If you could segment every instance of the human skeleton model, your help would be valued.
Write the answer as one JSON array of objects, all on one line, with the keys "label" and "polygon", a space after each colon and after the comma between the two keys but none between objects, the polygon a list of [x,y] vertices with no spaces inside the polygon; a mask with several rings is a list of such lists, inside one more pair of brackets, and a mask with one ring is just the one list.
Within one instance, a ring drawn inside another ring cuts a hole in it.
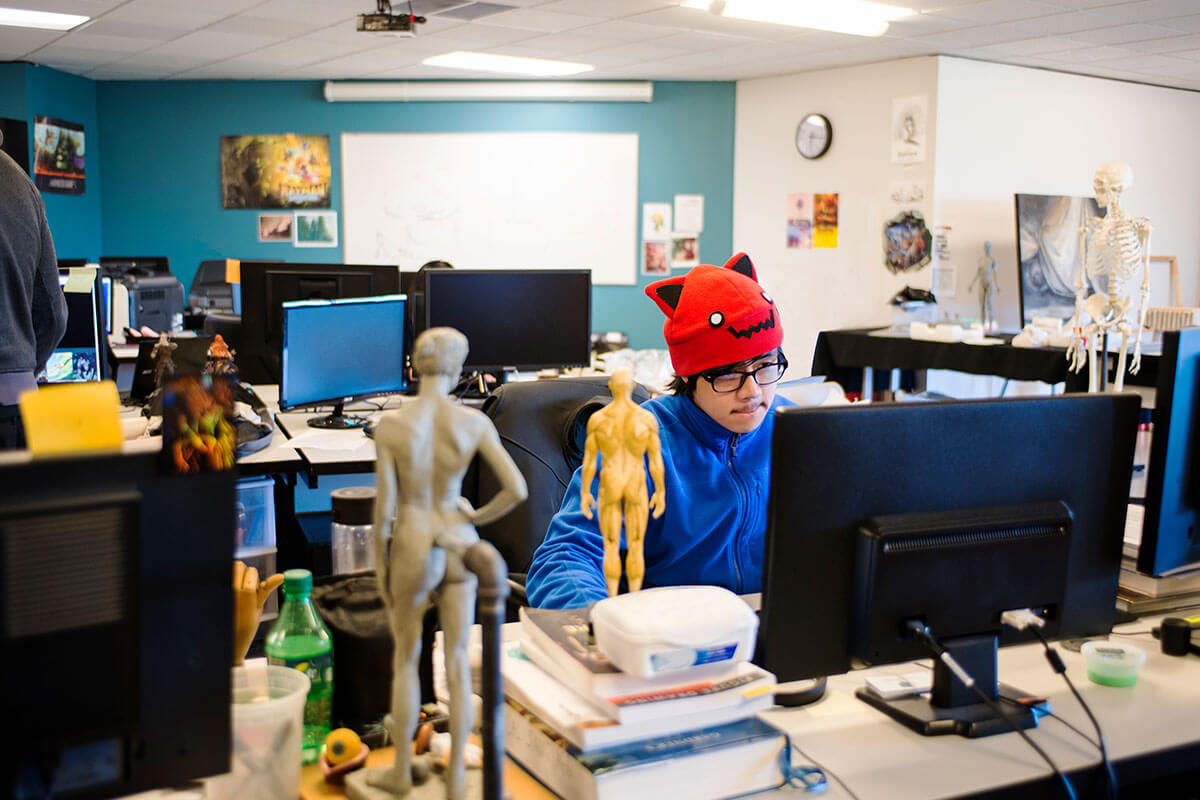
[{"label": "human skeleton model", "polygon": [[[581,508],[586,518],[591,519],[594,500],[591,487],[599,465],[600,483],[597,507],[600,529],[604,539],[603,568],[610,597],[617,595],[621,572],[619,552],[623,514],[627,549],[625,565],[630,592],[640,590],[645,571],[643,546],[649,511],[657,518],[665,512],[664,471],[656,417],[632,402],[633,379],[629,368],[620,368],[611,376],[609,384],[614,400],[589,418],[582,467]],[[655,488],[654,495],[648,501],[644,462],[647,456]]]},{"label": "human skeleton model", "polygon": [[969,285],[968,290],[972,289],[978,282],[980,299],[980,319],[985,331],[991,331],[995,323],[994,308],[994,296],[998,292],[997,283],[997,262],[991,253],[991,241],[986,241],[985,246],[985,254],[979,258],[977,273]]},{"label": "human skeleton model", "polygon": [[[1129,340],[1134,339],[1133,357],[1129,365],[1130,375],[1140,370],[1141,350],[1141,334],[1144,329],[1150,290],[1148,267],[1151,227],[1147,218],[1131,217],[1119,204],[1121,193],[1133,185],[1133,174],[1130,166],[1117,162],[1109,162],[1100,166],[1095,173],[1094,184],[1097,203],[1108,211],[1105,217],[1091,219],[1080,230],[1081,267],[1075,283],[1076,309],[1073,324],[1074,334],[1066,354],[1072,370],[1078,372],[1087,361],[1089,368],[1089,392],[1097,392],[1099,371],[1104,368],[1106,353],[1097,361],[1097,340],[1114,328],[1121,333],[1122,339],[1114,387],[1117,392],[1122,391]],[[1139,290],[1140,298],[1135,325],[1131,325],[1126,316],[1134,299],[1129,292],[1140,270],[1142,274]],[[1085,272],[1092,279],[1107,276],[1107,291],[1085,298]],[[1086,326],[1082,325],[1084,311],[1092,321]]]},{"label": "human skeleton model", "polygon": [[[475,528],[500,518],[528,495],[525,480],[503,447],[491,422],[481,411],[456,403],[447,396],[457,380],[468,350],[467,338],[452,328],[429,328],[416,339],[412,359],[421,377],[418,398],[382,415],[376,429],[377,465],[377,496],[374,519],[377,573],[394,643],[392,709],[384,724],[396,744],[394,765],[367,776],[367,784],[401,799],[412,791],[412,750],[409,746],[419,715],[418,663],[423,616],[430,602],[436,603],[445,637],[452,745],[446,777],[447,797],[453,800],[463,797],[465,780],[463,753],[474,716],[467,645],[475,608],[476,577],[463,565],[463,553],[480,539]],[[476,510],[461,494],[461,481],[476,452],[493,469],[502,488],[487,504]]]}]

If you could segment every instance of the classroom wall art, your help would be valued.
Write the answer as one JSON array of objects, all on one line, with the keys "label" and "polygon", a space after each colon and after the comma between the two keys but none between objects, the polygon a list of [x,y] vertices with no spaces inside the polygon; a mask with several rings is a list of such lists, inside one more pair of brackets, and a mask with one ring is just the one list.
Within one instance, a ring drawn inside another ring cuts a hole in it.
[{"label": "classroom wall art", "polygon": [[83,126],[47,116],[35,116],[35,136],[34,181],[38,189],[45,192],[74,195],[82,195],[85,190],[85,139]]},{"label": "classroom wall art", "polygon": [[279,134],[273,135],[221,136],[220,155],[222,206],[227,209],[250,208],[329,208],[331,176],[328,135]]}]

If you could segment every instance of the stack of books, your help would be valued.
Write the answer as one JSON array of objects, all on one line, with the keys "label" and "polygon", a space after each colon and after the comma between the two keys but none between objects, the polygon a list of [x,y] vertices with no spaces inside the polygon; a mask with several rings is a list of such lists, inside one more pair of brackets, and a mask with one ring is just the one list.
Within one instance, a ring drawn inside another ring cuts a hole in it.
[{"label": "stack of books", "polygon": [[503,644],[502,664],[506,693],[506,741],[509,755],[558,795],[585,800],[650,796],[722,799],[782,784],[785,734],[755,716],[773,703],[774,675],[750,663],[708,665],[649,679],[621,672],[601,653],[590,638],[587,610],[521,609],[521,640]]},{"label": "stack of books", "polygon": [[1144,505],[1131,503],[1128,507],[1122,552],[1122,557],[1116,606],[1118,610],[1135,615],[1155,614],[1185,608],[1200,606],[1200,563],[1189,564],[1166,572],[1156,577],[1137,571],[1137,563],[1144,517]]}]

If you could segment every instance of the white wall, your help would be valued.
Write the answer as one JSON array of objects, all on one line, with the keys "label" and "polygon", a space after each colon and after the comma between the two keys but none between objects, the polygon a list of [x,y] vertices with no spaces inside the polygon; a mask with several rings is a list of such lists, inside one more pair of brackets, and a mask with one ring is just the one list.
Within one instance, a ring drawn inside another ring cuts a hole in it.
[{"label": "white wall", "polygon": [[1017,193],[1091,195],[1093,172],[1102,163],[1115,160],[1129,163],[1135,174],[1135,186],[1122,197],[1122,205],[1130,214],[1148,217],[1153,227],[1151,254],[1177,256],[1181,275],[1181,304],[1196,305],[1200,300],[1197,273],[1200,266],[1200,149],[1196,139],[1200,126],[1200,93],[940,56],[937,70],[938,102],[935,168],[937,223],[952,226],[952,253],[958,264],[957,297],[947,305],[965,316],[978,316],[978,301],[967,291],[985,240],[991,240],[1001,276],[996,311],[1002,330],[1020,328],[1013,194]]},{"label": "white wall", "polygon": [[[921,182],[929,193],[933,190],[937,72],[937,57],[923,57],[869,65],[816,71],[790,76],[741,81],[737,85],[735,132],[733,247],[750,254],[763,284],[778,302],[785,325],[785,346],[797,375],[808,373],[817,333],[823,329],[890,324],[892,308],[886,302],[904,285],[930,288],[930,266],[913,273],[893,275],[884,267],[882,236],[883,221],[894,211],[888,200],[889,181]],[[787,194],[799,192],[839,192],[839,243],[837,249],[788,249],[786,239]],[[890,134],[893,97],[928,94],[929,138],[926,162],[910,166],[891,164]],[[829,117],[833,130],[832,146],[825,156],[812,162],[799,156],[793,140],[800,118],[813,111]],[[931,225],[932,198],[918,205]]]}]

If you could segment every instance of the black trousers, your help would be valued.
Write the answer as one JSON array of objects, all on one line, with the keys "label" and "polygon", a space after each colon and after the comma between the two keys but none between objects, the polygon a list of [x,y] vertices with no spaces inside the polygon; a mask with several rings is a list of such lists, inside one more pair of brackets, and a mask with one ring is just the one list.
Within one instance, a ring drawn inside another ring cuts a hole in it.
[{"label": "black trousers", "polygon": [[22,449],[26,448],[26,440],[18,405],[0,405],[0,450]]}]

